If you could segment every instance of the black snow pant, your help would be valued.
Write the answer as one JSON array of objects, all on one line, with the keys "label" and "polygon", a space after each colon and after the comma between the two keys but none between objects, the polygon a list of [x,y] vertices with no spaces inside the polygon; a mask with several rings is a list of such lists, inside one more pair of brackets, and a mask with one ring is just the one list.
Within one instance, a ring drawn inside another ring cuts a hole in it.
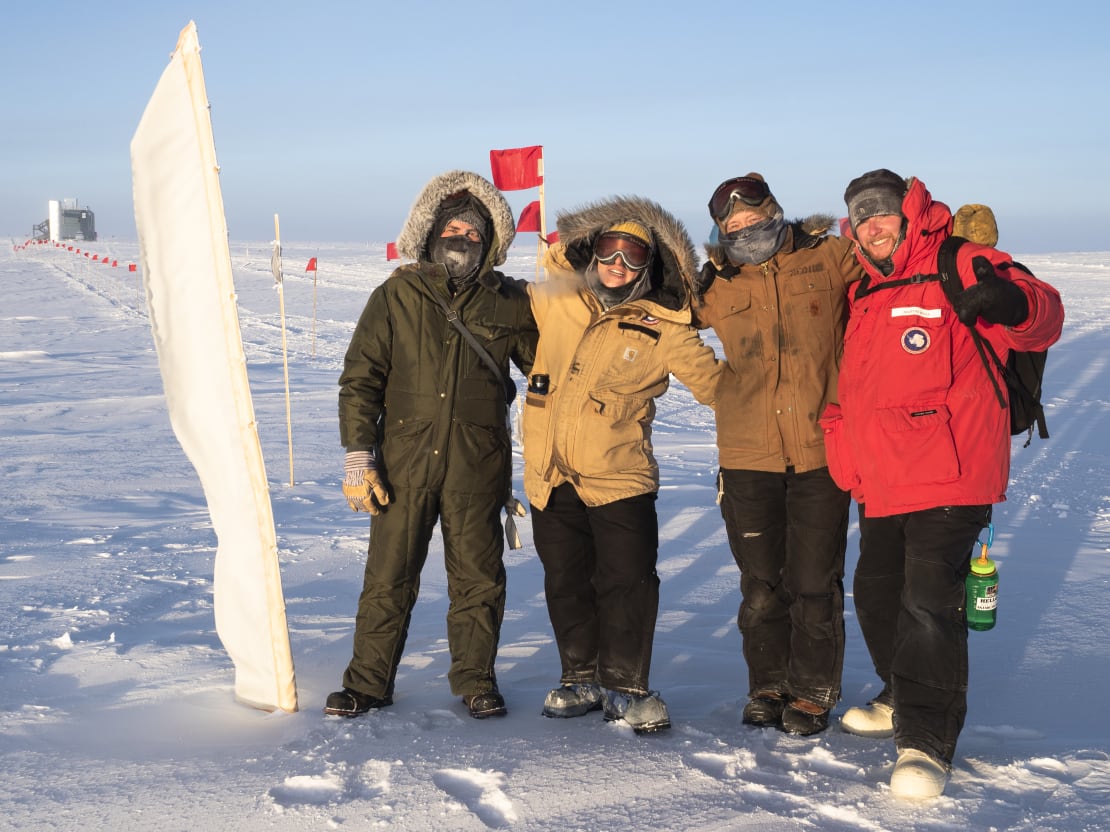
[{"label": "black snow pant", "polygon": [[967,711],[968,661],[965,583],[976,538],[991,518],[991,505],[946,506],[885,517],[868,518],[864,504],[860,504],[860,555],[854,578],[854,598],[858,620],[878,676],[892,689],[896,747],[918,749],[950,765]]},{"label": "black snow pant", "polygon": [[659,599],[659,580],[655,570],[658,552],[658,524],[654,492],[595,507],[585,505],[569,482],[554,489],[544,510],[533,510],[533,538],[545,572],[546,601],[562,664],[561,684],[597,682],[606,689],[640,695],[649,691],[649,672]]},{"label": "black snow pant", "polygon": [[830,709],[839,701],[844,654],[843,581],[850,496],[835,485],[825,467],[802,473],[721,469],[720,475],[721,509],[732,553],[740,571],[741,602],[737,620],[749,673],[749,695],[772,690],[792,699],[803,699]]},{"label": "black snow pant", "polygon": [[392,696],[399,662],[402,656],[432,533],[438,519],[443,540],[449,602],[446,627],[451,660],[448,678],[452,693],[463,696],[487,692],[496,687],[494,667],[506,597],[506,575],[503,560],[503,541],[500,514],[506,500],[503,494],[396,488],[390,506],[372,519],[368,555],[355,626],[353,657],[343,677],[343,686],[378,697]]}]

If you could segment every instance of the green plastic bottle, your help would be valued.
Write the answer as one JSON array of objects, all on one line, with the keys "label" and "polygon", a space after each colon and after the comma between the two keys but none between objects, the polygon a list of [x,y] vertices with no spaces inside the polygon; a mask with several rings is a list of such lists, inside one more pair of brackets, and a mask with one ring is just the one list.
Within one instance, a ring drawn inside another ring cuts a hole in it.
[{"label": "green plastic bottle", "polygon": [[988,545],[982,544],[979,558],[972,560],[970,571],[965,581],[966,593],[966,615],[969,629],[977,631],[988,631],[996,625],[998,594],[998,574],[995,562],[987,557]]}]

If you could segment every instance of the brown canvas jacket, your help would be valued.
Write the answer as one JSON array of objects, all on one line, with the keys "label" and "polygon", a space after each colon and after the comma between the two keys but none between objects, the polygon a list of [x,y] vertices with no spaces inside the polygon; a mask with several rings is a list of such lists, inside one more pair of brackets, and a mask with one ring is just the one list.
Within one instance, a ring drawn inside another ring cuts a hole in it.
[{"label": "brown canvas jacket", "polygon": [[722,468],[776,472],[791,468],[798,473],[826,466],[823,433],[818,421],[828,401],[837,401],[837,382],[847,315],[847,286],[862,276],[850,239],[820,236],[827,227],[827,218],[815,217],[792,225],[783,246],[768,262],[758,265],[729,266],[720,247],[707,246],[708,257],[719,270],[695,311],[699,327],[713,327],[721,342],[728,364],[718,383],[716,412],[719,461]]}]

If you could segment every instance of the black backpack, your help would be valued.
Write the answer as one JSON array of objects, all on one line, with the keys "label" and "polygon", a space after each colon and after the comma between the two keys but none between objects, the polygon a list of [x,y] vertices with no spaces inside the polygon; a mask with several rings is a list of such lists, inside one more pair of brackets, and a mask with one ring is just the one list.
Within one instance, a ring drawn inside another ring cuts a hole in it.
[{"label": "black backpack", "polygon": [[[1023,448],[1031,443],[1034,424],[1041,439],[1049,438],[1043,406],[1040,401],[1047,351],[1010,351],[1007,362],[1003,365],[992,345],[980,335],[973,324],[969,326],[970,334],[993,386],[1001,407],[1006,407],[1006,398],[1002,392],[994,370],[1005,380],[1008,390],[1011,435],[1029,433]],[[872,288],[868,277],[862,280],[855,293],[856,300],[878,290],[907,284],[938,280],[950,302],[964,289],[957,270],[957,253],[966,240],[957,236],[950,236],[942,244],[938,253],[938,275],[915,275],[909,278],[886,282]],[[1013,266],[1031,274],[1024,265],[1014,262]]]}]

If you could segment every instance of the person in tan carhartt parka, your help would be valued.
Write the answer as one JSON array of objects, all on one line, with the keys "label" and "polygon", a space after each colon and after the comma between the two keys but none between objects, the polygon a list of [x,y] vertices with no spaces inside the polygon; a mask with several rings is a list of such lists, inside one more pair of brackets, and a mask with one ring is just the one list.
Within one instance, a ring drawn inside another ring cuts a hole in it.
[{"label": "person in tan carhartt parka", "polygon": [[650,439],[656,399],[667,390],[672,372],[704,404],[712,404],[720,370],[714,351],[703,343],[691,322],[690,304],[697,260],[683,225],[655,203],[635,197],[609,199],[558,217],[559,242],[548,251],[545,263],[550,280],[528,287],[540,338],[524,410],[525,491],[533,507],[534,542],[545,569],[546,598],[562,664],[561,686],[548,695],[542,712],[549,717],[574,717],[604,707],[606,720],[623,719],[640,734],[670,727],[666,704],[647,686],[658,602],[658,525],[655,504],[660,478]]},{"label": "person in tan carhartt parka", "polygon": [[715,191],[709,205],[718,240],[705,248],[710,259],[702,271],[703,298],[696,310],[700,325],[713,327],[720,339],[728,362],[716,394],[720,505],[734,559],[740,569],[741,602],[737,619],[749,675],[749,700],[742,714],[743,723],[804,735],[818,733],[828,726],[829,712],[839,699],[844,651],[843,584],[849,498],[830,478],[819,419],[827,403],[835,400],[847,313],[846,284],[863,276],[849,240],[824,235],[834,218],[819,216],[796,222],[785,222],[781,208],[760,173],[725,180]]}]

